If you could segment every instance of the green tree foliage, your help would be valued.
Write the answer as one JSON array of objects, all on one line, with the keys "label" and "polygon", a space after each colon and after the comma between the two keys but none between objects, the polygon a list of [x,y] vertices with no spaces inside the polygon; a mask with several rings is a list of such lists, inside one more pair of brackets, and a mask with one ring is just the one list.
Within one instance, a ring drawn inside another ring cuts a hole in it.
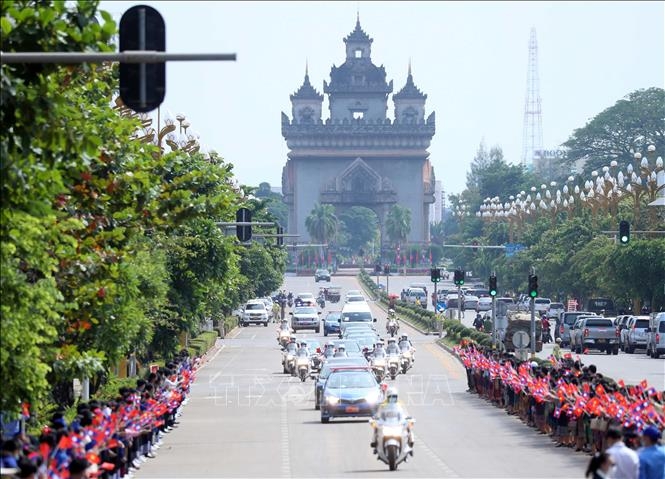
[{"label": "green tree foliage", "polygon": [[622,166],[632,163],[634,151],[645,151],[648,145],[655,145],[657,151],[665,151],[665,89],[653,87],[632,92],[626,97],[597,115],[583,127],[575,130],[569,139],[564,145],[568,150],[566,162],[572,164],[578,161],[584,161],[584,169],[586,173],[599,169],[615,160]]},{"label": "green tree foliage", "polygon": [[324,243],[331,241],[336,235],[338,228],[338,219],[335,213],[334,206],[329,204],[316,204],[305,221],[305,225],[312,240]]},{"label": "green tree foliage", "polygon": [[339,219],[346,237],[347,238],[345,244],[354,254],[358,253],[360,249],[365,249],[369,243],[376,239],[378,228],[378,219],[374,211],[368,208],[360,206],[353,206],[341,214]]},{"label": "green tree foliage", "polygon": [[408,209],[395,204],[389,210],[386,220],[386,232],[392,243],[397,245],[405,242],[411,230],[411,211]]}]

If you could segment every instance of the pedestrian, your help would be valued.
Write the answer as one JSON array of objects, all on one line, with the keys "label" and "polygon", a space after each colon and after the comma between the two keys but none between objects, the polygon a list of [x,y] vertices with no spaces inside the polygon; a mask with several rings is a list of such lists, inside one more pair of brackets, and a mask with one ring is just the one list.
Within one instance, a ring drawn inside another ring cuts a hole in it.
[{"label": "pedestrian", "polygon": [[592,457],[586,470],[585,477],[593,479],[607,479],[610,477],[609,472],[612,466],[612,460],[607,453],[597,453]]},{"label": "pedestrian", "polygon": [[559,362],[562,358],[561,346],[562,340],[560,337],[556,338],[556,339],[552,354],[554,358]]},{"label": "pedestrian", "polygon": [[638,450],[639,462],[639,479],[665,479],[665,449],[660,445],[659,441],[661,437],[661,432],[654,426],[648,426],[643,431],[641,437],[643,447]]},{"label": "pedestrian", "polygon": [[639,461],[638,454],[634,451],[627,447],[623,441],[623,437],[621,429],[617,427],[610,427],[606,434],[606,439],[608,447],[605,452],[610,456],[615,466],[610,473],[609,477],[613,479],[638,479],[639,471]]}]

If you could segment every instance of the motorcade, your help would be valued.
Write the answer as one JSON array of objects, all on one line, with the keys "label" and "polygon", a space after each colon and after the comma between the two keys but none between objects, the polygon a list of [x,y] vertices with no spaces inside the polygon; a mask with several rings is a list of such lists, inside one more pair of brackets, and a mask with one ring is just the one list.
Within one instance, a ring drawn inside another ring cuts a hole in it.
[{"label": "motorcade", "polygon": [[360,322],[344,322],[340,324],[340,332],[339,334],[340,338],[347,337],[352,334],[360,334],[364,335],[376,333],[374,327],[374,323]]},{"label": "motorcade", "polygon": [[344,366],[352,366],[367,367],[367,361],[362,357],[357,357],[335,358],[333,357],[326,360],[321,369],[318,375],[314,378],[315,410],[319,410],[320,408],[321,399],[325,383],[333,369]]},{"label": "motorcade", "polygon": [[595,316],[590,316],[588,317],[581,317],[577,322],[573,330],[573,339],[571,340],[575,347],[575,351],[579,354],[587,350],[597,350],[616,355],[619,351],[619,330],[614,325],[612,319]]},{"label": "motorcade", "polygon": [[603,298],[592,298],[587,300],[587,306],[586,310],[597,314],[602,316],[611,317],[616,317],[616,311],[613,299]]},{"label": "motorcade", "polygon": [[366,302],[358,302],[356,303],[346,303],[342,309],[341,328],[344,329],[344,323],[351,322],[364,322],[369,323],[376,322],[376,318],[373,318],[371,310],[369,306]]},{"label": "motorcade", "polygon": [[347,366],[343,367],[333,368],[324,385],[320,405],[320,419],[322,423],[327,423],[332,419],[342,417],[370,417],[374,416],[383,398],[383,393],[380,386],[369,367]]},{"label": "motorcade", "polygon": [[304,329],[313,329],[316,333],[320,333],[320,318],[321,312],[316,310],[316,308],[311,306],[302,306],[298,307],[295,307],[293,311],[289,313],[291,316],[291,327],[294,332]]},{"label": "motorcade", "polygon": [[294,374],[295,370],[296,354],[298,348],[296,342],[288,342],[282,349],[282,356],[283,374]]},{"label": "motorcade", "polygon": [[268,326],[269,318],[269,314],[265,304],[261,299],[256,299],[247,302],[244,307],[240,320],[240,325],[244,327],[251,324],[262,324],[266,327]]},{"label": "motorcade", "polygon": [[341,286],[328,286],[323,288],[325,300],[334,303],[338,303],[341,298]]},{"label": "motorcade", "polygon": [[586,311],[573,311],[569,312],[565,312],[560,315],[555,331],[555,338],[559,336],[562,340],[562,347],[566,347],[570,346],[570,331],[579,316],[584,316],[593,315],[593,313]]},{"label": "motorcade", "polygon": [[492,308],[492,298],[490,297],[481,297],[478,299],[478,303],[476,307],[476,312],[486,311],[490,311]]},{"label": "motorcade", "polygon": [[341,311],[329,311],[324,318],[323,323],[324,336],[328,336],[330,334],[340,334],[340,329]]},{"label": "motorcade", "polygon": [[316,299],[312,293],[302,292],[304,293],[298,293],[294,301],[294,305],[297,307],[302,306],[316,306]]},{"label": "motorcade", "polygon": [[637,349],[646,349],[647,341],[647,333],[649,332],[650,324],[650,320],[649,316],[631,316],[628,320],[626,329],[621,332],[621,336],[623,351],[631,355]]},{"label": "motorcade", "polygon": [[315,282],[324,281],[330,282],[331,280],[331,276],[330,272],[326,269],[317,269],[315,272]]},{"label": "motorcade", "polygon": [[412,428],[415,422],[413,418],[409,417],[401,417],[401,410],[397,409],[389,409],[383,412],[381,418],[370,419],[370,426],[376,430],[376,446],[377,458],[384,463],[388,465],[390,470],[393,471],[397,469],[399,464],[406,461],[408,456],[413,454],[413,448],[409,445],[408,434],[409,428]]},{"label": "motorcade", "polygon": [[549,298],[541,298],[537,297],[534,301],[534,309],[537,314],[546,313],[550,307],[551,301]]},{"label": "motorcade", "polygon": [[563,303],[557,302],[554,302],[550,303],[549,307],[546,313],[546,317],[554,319],[558,319],[561,313],[565,312],[565,306]]},{"label": "motorcade", "polygon": [[327,342],[334,346],[335,350],[339,350],[340,347],[344,347],[347,357],[363,357],[362,351],[358,343],[353,339],[338,339]]},{"label": "motorcade", "polygon": [[657,360],[661,355],[665,354],[665,312],[655,313],[651,315],[649,325],[649,331],[647,337],[647,344],[646,349],[647,355]]},{"label": "motorcade", "polygon": [[311,359],[310,355],[305,348],[299,348],[295,354],[295,369],[291,374],[300,378],[301,382],[305,382],[305,381],[310,374],[310,365]]}]

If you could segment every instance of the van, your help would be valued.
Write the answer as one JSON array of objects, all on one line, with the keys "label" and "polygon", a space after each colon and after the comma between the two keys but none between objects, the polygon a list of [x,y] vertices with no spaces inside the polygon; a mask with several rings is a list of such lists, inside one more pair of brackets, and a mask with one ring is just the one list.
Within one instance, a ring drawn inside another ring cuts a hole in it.
[{"label": "van", "polygon": [[650,319],[650,325],[647,340],[647,355],[655,359],[659,359],[660,355],[665,354],[665,312],[660,312],[662,313],[653,314]]},{"label": "van", "polygon": [[606,298],[592,298],[587,301],[587,311],[600,315],[607,317],[616,317],[616,311],[613,300]]},{"label": "van", "polygon": [[351,302],[345,304],[342,310],[340,322],[342,323],[349,322],[365,322],[369,323],[376,322],[376,318],[373,318],[369,305],[365,302]]}]

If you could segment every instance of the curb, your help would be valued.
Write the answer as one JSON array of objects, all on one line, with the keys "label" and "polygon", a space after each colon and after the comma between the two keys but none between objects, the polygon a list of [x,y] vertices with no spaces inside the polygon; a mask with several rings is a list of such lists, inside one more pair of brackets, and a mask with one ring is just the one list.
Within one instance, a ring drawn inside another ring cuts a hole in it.
[{"label": "curb", "polygon": [[458,362],[464,366],[464,364],[457,354],[456,355],[452,348],[445,344],[441,341],[436,341],[436,343],[448,353],[455,358]]}]

